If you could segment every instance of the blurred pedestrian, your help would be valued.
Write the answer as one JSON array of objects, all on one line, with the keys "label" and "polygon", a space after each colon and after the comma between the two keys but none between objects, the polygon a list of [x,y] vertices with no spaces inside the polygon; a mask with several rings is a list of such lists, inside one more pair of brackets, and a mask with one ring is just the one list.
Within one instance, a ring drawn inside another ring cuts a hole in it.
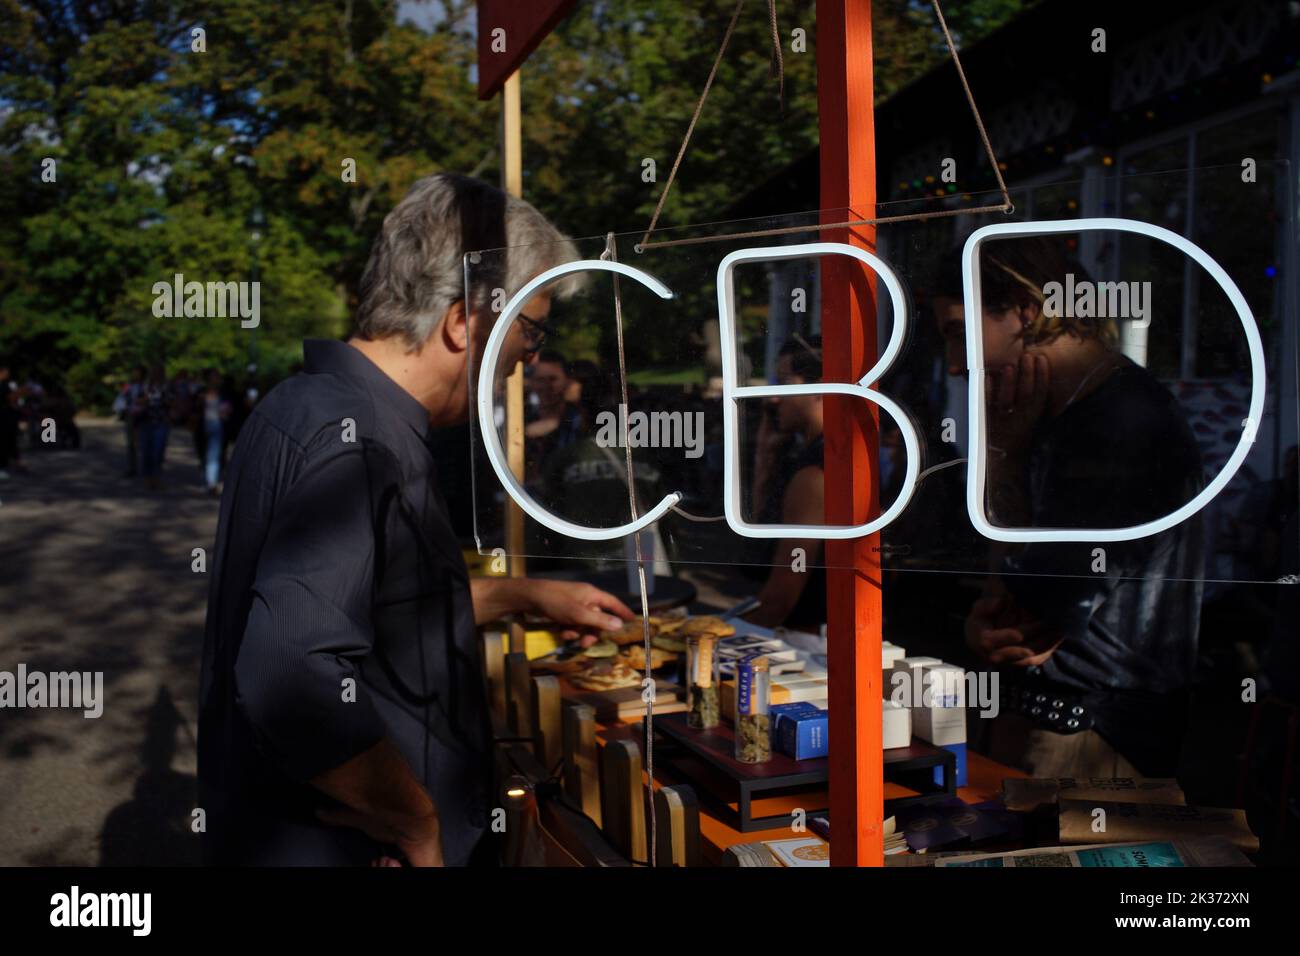
[{"label": "blurred pedestrian", "polygon": [[142,471],[150,491],[161,488],[161,476],[175,403],[174,388],[168,383],[162,365],[155,365],[149,374],[137,398],[135,407],[137,419]]},{"label": "blurred pedestrian", "polygon": [[8,366],[0,364],[0,481],[10,480],[10,467],[19,472],[24,470],[19,461],[19,453],[20,393],[16,382],[12,379]]},{"label": "blurred pedestrian", "polygon": [[230,420],[233,406],[228,395],[224,392],[220,373],[215,369],[208,369],[206,373],[206,383],[195,400],[203,440],[204,454],[204,485],[208,493],[213,496],[220,494],[219,483],[222,468],[226,423]]},{"label": "blurred pedestrian", "polygon": [[126,442],[127,468],[123,477],[135,477],[139,469],[139,452],[137,440],[137,431],[136,412],[137,400],[142,392],[147,373],[143,366],[137,366],[132,372],[129,380],[123,384],[113,405],[112,409],[122,423]]}]

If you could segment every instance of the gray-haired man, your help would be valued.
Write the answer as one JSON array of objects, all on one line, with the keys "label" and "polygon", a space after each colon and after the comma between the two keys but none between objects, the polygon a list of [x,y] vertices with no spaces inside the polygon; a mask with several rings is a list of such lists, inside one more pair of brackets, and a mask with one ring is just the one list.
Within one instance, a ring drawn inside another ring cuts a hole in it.
[{"label": "gray-haired man", "polygon": [[[512,611],[536,611],[570,628],[588,630],[616,626],[633,615],[618,599],[585,584],[469,578],[438,487],[427,431],[465,420],[468,407],[466,351],[490,323],[487,299],[496,285],[512,293],[537,274],[576,255],[571,245],[531,206],[475,179],[439,174],[419,181],[386,219],[362,279],[355,335],[348,342],[306,341],[304,372],[280,384],[257,407],[240,434],[223,494],[204,645],[198,749],[201,804],[206,813],[205,859],[213,863],[360,865],[401,858],[416,866],[489,862],[490,732],[474,625]],[[462,259],[466,250],[522,246],[499,274],[465,300]],[[524,306],[533,331],[548,317],[550,295],[572,291],[559,283]],[[526,357],[537,343],[520,330],[508,347],[506,363]]]}]

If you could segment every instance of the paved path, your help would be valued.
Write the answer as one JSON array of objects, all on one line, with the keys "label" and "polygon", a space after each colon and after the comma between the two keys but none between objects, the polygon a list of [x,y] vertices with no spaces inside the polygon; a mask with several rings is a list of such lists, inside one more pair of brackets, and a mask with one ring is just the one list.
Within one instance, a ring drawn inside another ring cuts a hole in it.
[{"label": "paved path", "polygon": [[0,709],[0,865],[97,865],[197,863],[199,842],[188,826],[194,797],[194,732],[207,577],[191,571],[191,549],[212,547],[218,503],[200,492],[198,466],[189,433],[172,431],[162,492],[148,492],[139,479],[125,479],[124,435],[112,420],[84,420],[81,451],[23,451],[31,472],[0,483],[0,671],[14,672],[21,661],[31,671],[103,671],[103,716],[90,720],[75,710]]},{"label": "paved path", "polygon": [[[0,671],[16,672],[19,662],[32,671],[103,671],[103,716],[89,720],[77,709],[0,709],[0,865],[137,865],[198,863],[198,839],[189,828],[195,803],[194,737],[207,577],[191,571],[191,549],[212,546],[218,506],[199,489],[199,472],[189,433],[172,431],[163,492],[148,492],[140,479],[124,479],[125,442],[118,422],[83,419],[81,451],[24,451],[31,472],[0,483]],[[712,568],[692,566],[701,601],[728,607],[741,597],[734,582]]]}]

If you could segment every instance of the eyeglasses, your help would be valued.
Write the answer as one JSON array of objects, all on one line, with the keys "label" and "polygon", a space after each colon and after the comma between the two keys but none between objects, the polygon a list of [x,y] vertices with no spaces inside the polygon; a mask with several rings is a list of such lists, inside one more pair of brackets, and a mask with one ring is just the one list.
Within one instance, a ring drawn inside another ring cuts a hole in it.
[{"label": "eyeglasses", "polygon": [[528,352],[535,352],[541,349],[547,338],[548,330],[543,322],[520,313],[516,319],[523,327]]}]

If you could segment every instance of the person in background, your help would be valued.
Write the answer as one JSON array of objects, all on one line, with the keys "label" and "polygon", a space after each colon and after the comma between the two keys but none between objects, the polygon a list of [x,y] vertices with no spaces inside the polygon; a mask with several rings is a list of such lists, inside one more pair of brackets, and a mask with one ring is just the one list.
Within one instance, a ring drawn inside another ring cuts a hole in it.
[{"label": "person in background", "polygon": [[123,424],[127,459],[127,467],[123,477],[135,477],[139,470],[139,455],[136,414],[137,400],[143,388],[147,373],[143,366],[137,366],[132,372],[129,380],[122,385],[112,407],[113,411]]},{"label": "person in background", "polygon": [[[992,725],[992,757],[1040,776],[1171,776],[1176,773],[1198,640],[1204,559],[1204,521],[1195,516],[1157,535],[1104,545],[1105,569],[1098,573],[1092,543],[1037,542],[992,548],[993,570],[965,622],[966,643],[983,661],[1002,667],[1011,679],[1025,676],[1066,712],[1078,705],[1095,720],[1095,728],[1055,729],[1003,712]],[[1119,352],[1115,320],[1056,315],[1047,305],[1045,287],[1073,272],[1079,284],[1089,277],[1057,239],[1042,236],[988,243],[980,261],[982,335],[986,375],[987,510],[992,522],[1005,527],[1116,528],[1138,525],[1172,512],[1196,496],[1205,481],[1198,445],[1173,395],[1148,372]],[[952,374],[966,374],[965,323],[961,308],[938,308]]]},{"label": "person in background", "polygon": [[553,350],[545,350],[538,352],[528,371],[528,385],[532,399],[532,416],[525,426],[526,458],[540,470],[552,455],[574,443],[581,435],[582,418],[578,407],[566,401],[571,382],[567,363],[563,355]]},{"label": "person in background", "polygon": [[165,453],[176,405],[174,389],[167,381],[162,365],[154,365],[137,395],[135,409],[140,447],[141,469],[149,490],[160,490]]},{"label": "person in background", "polygon": [[43,411],[42,420],[49,418],[55,427],[55,447],[66,449],[79,449],[81,444],[80,431],[75,419],[77,408],[71,397],[61,384],[52,384],[47,390]]},{"label": "person in background", "polygon": [[583,358],[568,363],[569,382],[565,394],[565,400],[567,404],[579,410],[583,417],[579,427],[580,434],[586,434],[594,429],[594,413],[589,413],[587,397],[593,392],[599,392],[603,386],[603,372],[595,362]]},{"label": "person in background", "polygon": [[224,393],[220,372],[210,367],[205,374],[206,383],[196,396],[195,404],[203,438],[204,458],[203,467],[204,487],[209,494],[215,496],[220,493],[219,484],[222,468],[226,426],[231,417],[233,407],[229,397]]},{"label": "person in background", "polygon": [[20,413],[18,404],[19,394],[16,383],[12,381],[9,368],[0,364],[0,481],[8,481],[11,477],[9,470],[11,466],[18,470]]},{"label": "person in background", "polygon": [[[790,395],[766,399],[758,434],[751,508],[758,524],[824,525],[824,454],[822,397],[817,395]],[[746,617],[752,623],[767,627],[785,626],[818,634],[826,619],[826,571],[821,567],[822,543],[820,539],[780,539],[770,553],[771,567],[757,596],[762,604]],[[822,374],[822,338],[794,336],[782,346],[778,356],[777,381],[780,385],[821,383]],[[806,571],[795,571],[791,555],[799,547],[806,555]]]},{"label": "person in background", "polygon": [[40,422],[45,417],[43,413],[46,399],[45,389],[35,376],[29,374],[25,383],[18,388],[19,398],[20,418],[26,423],[29,448],[36,449],[42,444]]},{"label": "person in background", "polygon": [[[619,385],[613,376],[597,375],[587,379],[581,390],[580,420],[591,425],[578,440],[557,451],[546,460],[539,496],[555,514],[579,524],[604,527],[625,523],[631,520],[628,490],[626,448],[604,447],[598,439],[595,423],[601,412],[616,409],[621,399]],[[625,559],[624,540],[593,542],[553,536],[543,550],[568,556],[562,566],[572,566],[572,559],[613,559],[621,563]],[[665,493],[662,471],[653,452],[635,448],[633,467],[637,498],[643,510],[661,500]],[[659,531],[655,528],[646,535],[647,541]]]}]

